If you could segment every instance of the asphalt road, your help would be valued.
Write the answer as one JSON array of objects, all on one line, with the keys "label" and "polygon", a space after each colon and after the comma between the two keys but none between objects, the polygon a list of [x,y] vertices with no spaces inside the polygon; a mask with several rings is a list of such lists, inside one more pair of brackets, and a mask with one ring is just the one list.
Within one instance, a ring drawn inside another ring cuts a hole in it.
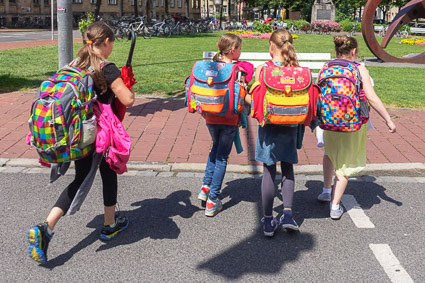
[{"label": "asphalt road", "polygon": [[[103,218],[101,184],[99,176],[81,209],[77,214],[62,219],[57,226],[48,251],[49,260],[47,266],[41,267],[27,256],[26,230],[44,219],[64,186],[72,180],[70,176],[63,177],[51,186],[46,186],[49,175],[24,173],[13,167],[0,172],[0,206],[2,210],[3,227],[0,256],[0,282],[44,281],[55,282],[221,282],[234,281],[255,282],[390,282],[389,272],[396,276],[404,272],[415,282],[425,282],[424,240],[425,234],[423,197],[424,183],[419,183],[412,178],[370,177],[368,181],[350,181],[346,194],[353,196],[358,203],[357,211],[362,210],[375,228],[358,228],[349,213],[345,213],[340,221],[334,221],[329,218],[328,205],[315,200],[322,187],[320,176],[296,176],[296,191],[294,201],[294,217],[300,226],[300,233],[290,233],[280,230],[270,239],[263,236],[260,220],[261,216],[260,179],[249,176],[227,174],[222,191],[224,210],[213,218],[205,217],[197,199],[202,174],[188,173],[131,172],[134,176],[119,176],[119,202],[122,213],[128,216],[131,222],[129,228],[112,241],[106,244],[98,240]],[[375,256],[371,244],[387,245],[400,265],[393,264],[388,256],[386,263]],[[281,211],[281,201],[275,198],[275,213]],[[384,266],[388,265],[395,270],[389,271]],[[399,282],[407,282],[403,276]]]},{"label": "asphalt road", "polygon": [[[48,40],[52,39],[52,32],[43,30],[44,31],[33,31],[35,30],[27,31],[5,31],[0,29],[0,43],[3,42],[12,42],[25,41],[44,40]],[[73,38],[77,38],[81,37],[81,33],[77,30],[73,30]],[[55,30],[53,39],[58,39],[58,32],[59,31]]]}]

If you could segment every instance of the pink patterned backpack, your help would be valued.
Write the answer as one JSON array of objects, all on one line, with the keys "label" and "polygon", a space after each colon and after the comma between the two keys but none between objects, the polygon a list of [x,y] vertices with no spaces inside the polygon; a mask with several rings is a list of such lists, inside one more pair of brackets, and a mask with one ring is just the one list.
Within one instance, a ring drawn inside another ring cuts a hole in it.
[{"label": "pink patterned backpack", "polygon": [[320,127],[325,130],[341,132],[354,132],[360,129],[361,125],[366,123],[369,117],[369,110],[367,100],[361,88],[361,76],[356,64],[344,59],[336,59],[326,63],[320,72],[318,79],[318,84],[322,90],[319,96],[319,107]]}]

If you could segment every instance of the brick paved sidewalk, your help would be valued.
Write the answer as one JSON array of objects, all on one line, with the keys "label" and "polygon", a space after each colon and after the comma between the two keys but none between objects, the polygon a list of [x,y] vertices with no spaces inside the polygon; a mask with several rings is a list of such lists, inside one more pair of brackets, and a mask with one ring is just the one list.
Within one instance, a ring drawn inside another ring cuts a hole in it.
[{"label": "brick paved sidewalk", "polygon": [[[133,148],[130,160],[134,161],[172,163],[205,163],[211,146],[211,140],[203,118],[197,114],[190,114],[184,106],[184,101],[180,99],[155,99],[137,98],[134,107],[128,109],[124,124],[133,142]],[[425,111],[394,109],[389,111],[397,126],[397,133],[390,134],[381,118],[372,110],[371,119],[376,129],[368,132],[367,149],[367,163],[408,163],[425,162],[425,126],[421,118],[425,116]],[[0,129],[0,158],[38,158],[35,149],[29,147],[25,142],[25,138],[28,132],[27,122],[31,103],[34,97],[34,93],[13,92],[0,94],[0,115],[2,122]],[[254,159],[256,135],[256,121],[250,118],[248,129],[241,129],[241,138],[244,151],[238,155],[233,148],[230,157],[230,164],[244,165],[251,164],[257,164]],[[307,128],[304,140],[304,146],[299,152],[299,165],[321,164],[323,150],[316,147],[316,141],[314,135]]]},{"label": "brick paved sidewalk", "polygon": [[[13,49],[20,48],[35,47],[40,46],[57,45],[59,40],[55,39],[53,40],[43,40],[29,41],[9,42],[2,42],[0,45],[0,50]],[[82,38],[74,38],[72,42],[77,43],[82,42]]]}]

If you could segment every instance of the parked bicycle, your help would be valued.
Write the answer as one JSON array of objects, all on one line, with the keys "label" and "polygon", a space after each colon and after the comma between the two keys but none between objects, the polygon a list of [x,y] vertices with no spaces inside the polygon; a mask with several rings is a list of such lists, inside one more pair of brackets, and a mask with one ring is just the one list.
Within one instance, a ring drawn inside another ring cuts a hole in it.
[{"label": "parked bicycle", "polygon": [[350,36],[354,36],[356,32],[356,27],[357,29],[358,24],[355,23],[355,25],[354,23],[351,31]]}]

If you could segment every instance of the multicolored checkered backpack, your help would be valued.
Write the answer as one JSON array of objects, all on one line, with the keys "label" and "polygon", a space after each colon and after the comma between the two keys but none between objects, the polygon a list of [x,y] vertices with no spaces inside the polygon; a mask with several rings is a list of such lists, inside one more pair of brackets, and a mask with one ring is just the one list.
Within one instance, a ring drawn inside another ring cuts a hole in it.
[{"label": "multicolored checkered backpack", "polygon": [[252,96],[251,116],[257,119],[260,125],[270,124],[291,125],[303,124],[309,125],[311,120],[314,120],[316,115],[316,106],[319,90],[319,88],[313,84],[311,72],[307,67],[289,67],[277,66],[271,61],[265,63],[260,73],[259,80],[252,85],[250,92]]},{"label": "multicolored checkered backpack", "polygon": [[319,74],[318,83],[321,89],[321,93],[319,97],[320,114],[321,120],[320,127],[325,130],[341,132],[353,132],[359,130],[362,125],[366,120],[361,117],[361,99],[360,95],[361,87],[361,78],[360,73],[355,63],[349,61],[344,59],[336,59],[325,63]]},{"label": "multicolored checkered backpack", "polygon": [[186,102],[189,112],[197,112],[201,114],[225,115],[229,106],[233,113],[238,115],[242,111],[246,93],[244,83],[241,83],[238,77],[242,72],[240,68],[234,64],[220,62],[198,61],[193,67],[191,75],[186,80]]},{"label": "multicolored checkered backpack", "polygon": [[93,79],[88,72],[74,67],[66,66],[51,77],[43,81],[37,93],[36,98],[32,104],[30,112],[29,125],[31,133],[31,145],[35,147],[41,160],[50,163],[57,163],[66,162],[82,158],[88,155],[94,148],[94,144],[97,130],[96,123],[96,118],[93,112],[93,103],[96,99],[96,95],[93,89]]}]

